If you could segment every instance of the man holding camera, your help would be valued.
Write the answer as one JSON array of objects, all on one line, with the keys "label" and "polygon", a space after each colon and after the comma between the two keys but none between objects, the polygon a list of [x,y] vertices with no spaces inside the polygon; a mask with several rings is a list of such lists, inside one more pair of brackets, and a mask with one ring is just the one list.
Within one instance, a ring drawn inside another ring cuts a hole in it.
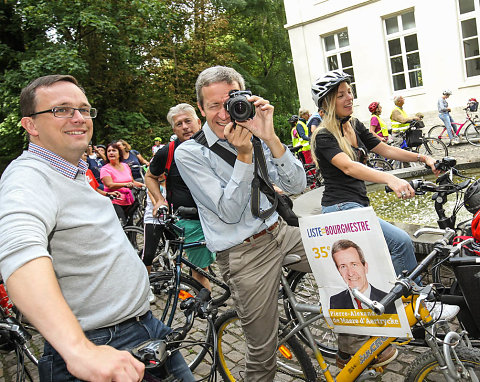
[{"label": "man holding camera", "polygon": [[[285,191],[293,193],[300,193],[306,187],[306,179],[302,164],[287,150],[275,133],[273,123],[273,107],[263,97],[229,94],[233,90],[245,90],[244,78],[232,68],[217,66],[204,70],[197,79],[196,88],[198,107],[207,121],[203,127],[207,147],[192,139],[182,144],[175,152],[175,159],[181,175],[191,192],[197,205],[208,248],[213,252],[217,252],[217,262],[223,277],[229,285],[247,340],[246,370],[245,381],[272,381],[275,376],[278,321],[277,296],[283,259],[289,253],[299,254],[303,259],[292,267],[305,272],[310,271],[298,228],[287,225],[276,212],[264,219],[256,217],[251,212],[251,185],[254,175],[252,134],[261,139],[270,180]],[[215,145],[220,146],[234,154],[236,158],[233,167],[211,149]],[[266,211],[271,205],[264,194],[260,194],[260,210]],[[241,117],[246,110],[247,121],[235,117],[236,111]],[[225,109],[227,100],[230,112]]]}]

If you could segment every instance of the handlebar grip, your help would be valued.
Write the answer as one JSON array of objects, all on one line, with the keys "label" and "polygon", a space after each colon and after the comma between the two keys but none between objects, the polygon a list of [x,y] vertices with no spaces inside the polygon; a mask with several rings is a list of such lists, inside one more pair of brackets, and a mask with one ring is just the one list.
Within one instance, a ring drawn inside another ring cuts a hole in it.
[{"label": "handlebar grip", "polygon": [[[384,297],[383,297],[379,303],[382,307],[378,307],[374,308],[374,312],[377,314],[383,314],[388,307],[394,303],[394,301],[401,297],[404,293],[406,289],[404,285],[400,284],[396,284],[388,294]],[[383,306],[383,311],[380,310]]]},{"label": "handlebar grip", "polygon": [[[408,182],[415,192],[419,191],[420,187],[423,185],[424,181],[420,179],[413,179],[415,180],[408,181]],[[393,192],[393,191],[389,186],[385,186],[385,191],[386,193]]]},{"label": "handlebar grip", "polygon": [[197,214],[197,208],[193,207],[186,207],[182,206],[178,208],[176,212],[179,216],[184,217],[192,216]]}]

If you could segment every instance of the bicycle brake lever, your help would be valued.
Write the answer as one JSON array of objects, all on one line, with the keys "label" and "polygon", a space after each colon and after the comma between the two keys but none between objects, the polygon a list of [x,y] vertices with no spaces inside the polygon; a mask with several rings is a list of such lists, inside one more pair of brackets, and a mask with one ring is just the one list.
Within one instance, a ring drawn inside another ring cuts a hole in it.
[{"label": "bicycle brake lever", "polygon": [[430,285],[425,286],[427,287],[422,288],[422,293],[421,291],[416,301],[414,313],[415,318],[420,319],[420,312],[419,314],[421,303],[427,300],[432,291],[432,286]]},{"label": "bicycle brake lever", "polygon": [[366,305],[367,307],[373,311],[377,311],[375,310],[381,307],[384,312],[384,308],[379,302],[371,300],[361,293],[357,288],[353,288],[352,291],[353,296],[358,299],[361,303]]}]

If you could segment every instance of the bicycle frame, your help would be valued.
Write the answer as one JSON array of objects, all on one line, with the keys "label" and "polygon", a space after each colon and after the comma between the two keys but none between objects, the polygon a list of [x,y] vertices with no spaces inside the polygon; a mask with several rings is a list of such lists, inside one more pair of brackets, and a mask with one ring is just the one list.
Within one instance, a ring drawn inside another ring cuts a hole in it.
[{"label": "bicycle frame", "polygon": [[[179,238],[171,241],[174,244],[178,246],[175,253],[175,256],[169,256],[169,260],[174,262],[172,269],[174,273],[175,280],[175,287],[169,291],[169,295],[174,292],[172,305],[172,309],[166,325],[171,326],[176,312],[176,308],[180,297],[181,272],[182,264],[197,272],[208,279],[209,281],[222,288],[225,292],[219,298],[211,300],[214,305],[219,305],[228,299],[230,295],[230,291],[228,285],[214,277],[210,274],[192,263],[187,259],[183,255],[185,249],[204,247],[206,245],[205,241],[200,241],[185,243],[185,229],[176,225],[173,223],[167,223],[169,228],[172,228]],[[162,316],[162,321],[164,321],[170,306],[170,298],[168,298]],[[169,241],[167,241],[167,246],[169,245]]]},{"label": "bicycle frame", "polygon": [[[282,272],[281,281],[284,292],[296,316],[298,323],[293,329],[288,332],[279,345],[280,346],[289,338],[295,335],[303,329],[313,352],[316,360],[327,382],[348,382],[355,381],[368,367],[373,360],[388,346],[397,339],[394,337],[385,337],[375,336],[366,341],[335,378],[331,374],[328,365],[314,339],[311,331],[309,325],[319,319],[324,317],[321,305],[299,303],[290,287],[284,274]],[[435,323],[428,310],[423,303],[419,303],[419,315],[415,317],[415,307],[420,296],[416,295],[408,297],[402,297],[408,321],[411,327],[421,321],[425,327],[431,327]],[[447,366],[445,359],[436,341],[435,335],[426,331],[426,341],[438,361],[442,371],[447,381],[452,381],[457,380],[450,375],[453,373]],[[379,367],[370,371],[363,377],[360,380],[373,377],[383,372],[383,368]],[[449,331],[446,322],[440,321],[439,324],[445,331]],[[302,313],[312,313],[306,320]]]}]

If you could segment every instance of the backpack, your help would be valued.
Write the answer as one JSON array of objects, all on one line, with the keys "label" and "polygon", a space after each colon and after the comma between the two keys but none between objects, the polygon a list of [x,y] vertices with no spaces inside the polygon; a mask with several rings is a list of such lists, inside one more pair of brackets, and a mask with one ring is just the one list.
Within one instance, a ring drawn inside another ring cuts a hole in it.
[{"label": "backpack", "polygon": [[173,141],[169,142],[169,146],[167,160],[165,167],[165,172],[164,170],[165,176],[165,180],[168,176],[170,169],[173,159],[174,155],[174,147],[175,143],[176,142]]}]

